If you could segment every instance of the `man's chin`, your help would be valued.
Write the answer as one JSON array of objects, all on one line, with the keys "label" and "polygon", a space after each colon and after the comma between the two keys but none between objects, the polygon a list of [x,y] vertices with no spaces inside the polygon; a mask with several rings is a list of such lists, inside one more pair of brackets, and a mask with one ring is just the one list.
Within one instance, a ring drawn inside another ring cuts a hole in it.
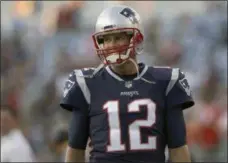
[{"label": "man's chin", "polygon": [[[111,64],[116,65],[121,65],[126,62],[127,56],[123,54],[113,54],[108,56],[105,58],[109,61],[110,61]],[[120,63],[116,63],[119,58],[123,59],[124,61]]]}]

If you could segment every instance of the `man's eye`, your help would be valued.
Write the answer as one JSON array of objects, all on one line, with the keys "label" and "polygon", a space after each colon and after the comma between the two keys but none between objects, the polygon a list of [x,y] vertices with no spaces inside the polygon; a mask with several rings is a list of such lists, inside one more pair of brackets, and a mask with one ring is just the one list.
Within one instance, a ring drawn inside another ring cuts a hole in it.
[{"label": "man's eye", "polygon": [[104,38],[104,42],[110,42],[112,40],[109,38]]},{"label": "man's eye", "polygon": [[120,40],[125,40],[127,38],[123,36],[121,36],[117,39]]},{"label": "man's eye", "polygon": [[116,37],[116,40],[122,40],[124,38],[120,37]]}]

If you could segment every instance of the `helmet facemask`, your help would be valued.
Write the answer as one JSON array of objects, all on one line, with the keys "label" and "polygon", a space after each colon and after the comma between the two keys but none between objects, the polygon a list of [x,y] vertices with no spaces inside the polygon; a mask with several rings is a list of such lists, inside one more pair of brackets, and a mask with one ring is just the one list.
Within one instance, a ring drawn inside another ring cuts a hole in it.
[{"label": "helmet facemask", "polygon": [[[138,48],[141,43],[142,43],[143,39],[143,37],[139,30],[136,28],[121,28],[117,29],[109,30],[106,31],[97,33],[93,35],[93,39],[97,54],[103,63],[107,65],[110,64],[121,64],[128,60],[129,58],[133,58],[138,52]],[[129,34],[130,39],[130,43],[126,45],[122,45],[109,48],[104,48],[104,41],[103,36],[107,34],[119,33],[123,32],[126,32],[128,36]]]}]

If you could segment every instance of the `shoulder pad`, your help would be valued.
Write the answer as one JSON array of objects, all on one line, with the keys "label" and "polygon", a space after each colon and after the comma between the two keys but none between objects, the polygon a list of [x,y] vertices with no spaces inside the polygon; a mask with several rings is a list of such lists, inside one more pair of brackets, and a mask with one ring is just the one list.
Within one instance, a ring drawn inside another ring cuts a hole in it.
[{"label": "shoulder pad", "polygon": [[172,71],[171,70],[171,75],[169,81],[166,91],[166,96],[168,94],[170,90],[174,87],[175,84],[178,80],[180,76],[185,76],[183,72],[181,72],[179,68],[175,68],[171,69]]},{"label": "shoulder pad", "polygon": [[[85,73],[90,70],[85,71],[84,69],[75,69],[73,72],[75,76],[74,75],[75,80],[77,83],[77,84],[80,88],[84,95],[87,102],[88,103],[90,103],[90,92],[86,82],[85,77],[88,75],[86,74]],[[72,74],[71,72],[70,76]]]},{"label": "shoulder pad", "polygon": [[85,68],[79,69],[75,69],[74,72],[76,76],[81,77],[79,76],[86,78],[92,77],[93,73],[95,70],[95,68],[91,68],[93,67],[89,68]]},{"label": "shoulder pad", "polygon": [[102,73],[102,69],[103,69],[105,65],[104,64],[100,64],[98,67],[94,68],[92,67],[88,68],[84,68],[82,69],[84,77],[87,78],[91,78],[95,77],[96,74],[101,71]]},{"label": "shoulder pad", "polygon": [[158,80],[170,80],[171,72],[172,72],[172,68],[170,67],[154,66],[153,66],[150,68],[152,72],[154,78]]},{"label": "shoulder pad", "polygon": [[157,68],[166,69],[173,69],[169,66],[153,66],[153,68]]}]

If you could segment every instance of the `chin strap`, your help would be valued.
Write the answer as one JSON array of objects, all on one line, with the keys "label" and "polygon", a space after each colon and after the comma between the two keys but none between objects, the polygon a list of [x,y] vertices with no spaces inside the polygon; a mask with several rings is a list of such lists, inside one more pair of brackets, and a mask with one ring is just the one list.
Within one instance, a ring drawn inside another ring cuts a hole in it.
[{"label": "chin strap", "polygon": [[135,60],[134,60],[131,58],[129,58],[129,61],[131,61],[135,67],[137,72],[137,77],[139,77],[139,67]]},{"label": "chin strap", "polygon": [[103,63],[102,63],[96,68],[95,69],[92,75],[91,74],[91,78],[95,77],[95,76],[99,71],[103,72],[105,68],[106,66],[108,66]]},{"label": "chin strap", "polygon": [[102,63],[94,70],[94,71],[92,75],[93,78],[102,68],[106,67],[106,65]]},{"label": "chin strap", "polygon": [[139,77],[139,80],[140,79],[144,81],[145,82],[150,83],[148,84],[153,84],[154,82],[148,80],[142,77],[140,77],[139,76],[139,67],[135,60],[134,61],[131,57],[129,60],[133,63],[136,69],[137,73],[137,77]]}]

